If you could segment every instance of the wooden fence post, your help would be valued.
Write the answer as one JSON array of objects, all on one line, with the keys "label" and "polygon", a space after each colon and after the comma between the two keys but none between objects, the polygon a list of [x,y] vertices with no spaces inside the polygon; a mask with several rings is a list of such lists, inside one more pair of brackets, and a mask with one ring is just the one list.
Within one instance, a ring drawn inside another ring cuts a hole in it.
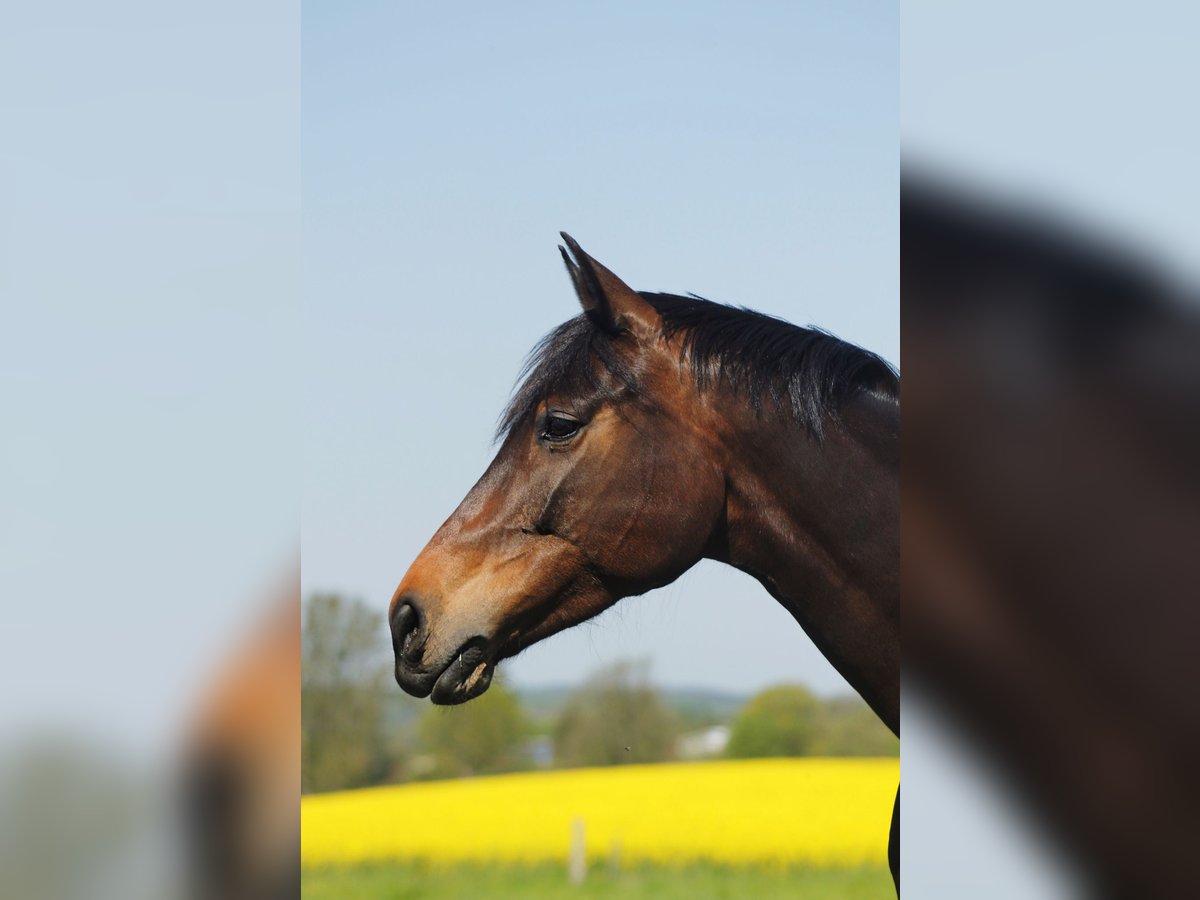
[{"label": "wooden fence post", "polygon": [[584,881],[586,873],[586,832],[585,823],[582,818],[575,818],[572,823],[572,829],[571,844],[568,865],[568,872],[570,883],[576,885],[581,885]]},{"label": "wooden fence post", "polygon": [[621,862],[622,842],[620,836],[614,836],[612,841],[609,861],[611,872],[614,877],[620,874],[621,867]]}]

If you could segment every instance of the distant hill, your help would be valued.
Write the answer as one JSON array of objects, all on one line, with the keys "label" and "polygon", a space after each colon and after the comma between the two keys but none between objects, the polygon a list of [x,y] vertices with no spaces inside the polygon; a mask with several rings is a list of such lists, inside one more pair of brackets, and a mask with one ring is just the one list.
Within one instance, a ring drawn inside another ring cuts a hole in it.
[{"label": "distant hill", "polygon": [[[679,715],[686,724],[696,726],[730,721],[750,695],[695,687],[659,687],[658,691],[664,702]],[[555,718],[560,714],[568,697],[577,686],[559,685],[516,689],[516,693],[525,710],[535,719]]]}]

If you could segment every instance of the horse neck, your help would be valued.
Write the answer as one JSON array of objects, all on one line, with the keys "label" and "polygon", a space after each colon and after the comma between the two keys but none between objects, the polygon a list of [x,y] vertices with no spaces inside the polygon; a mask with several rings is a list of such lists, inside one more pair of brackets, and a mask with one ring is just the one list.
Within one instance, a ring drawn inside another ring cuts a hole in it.
[{"label": "horse neck", "polygon": [[898,408],[894,402],[866,394],[849,404],[836,423],[830,422],[821,441],[814,440],[789,416],[732,416],[724,545],[715,555],[754,576],[791,613],[822,652],[892,730],[899,733],[899,559]]}]

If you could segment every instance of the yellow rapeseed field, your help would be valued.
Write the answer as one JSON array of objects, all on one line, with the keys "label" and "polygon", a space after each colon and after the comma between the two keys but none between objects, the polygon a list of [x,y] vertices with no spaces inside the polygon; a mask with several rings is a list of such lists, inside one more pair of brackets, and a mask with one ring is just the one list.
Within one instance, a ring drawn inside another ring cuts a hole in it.
[{"label": "yellow rapeseed field", "polygon": [[818,868],[885,864],[891,808],[899,776],[899,759],[824,759],[808,758],[649,765],[545,772],[415,784],[309,796],[302,798],[302,862],[306,865],[384,860],[424,860],[436,863],[483,862],[534,863],[567,859],[573,820],[584,820],[588,856],[605,859],[616,850],[623,862],[673,864],[706,861],[727,864],[810,865]]}]

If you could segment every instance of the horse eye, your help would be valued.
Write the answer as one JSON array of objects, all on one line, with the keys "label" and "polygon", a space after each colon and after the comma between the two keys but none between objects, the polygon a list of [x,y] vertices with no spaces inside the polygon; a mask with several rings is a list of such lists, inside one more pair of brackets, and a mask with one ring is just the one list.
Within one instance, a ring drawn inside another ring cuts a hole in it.
[{"label": "horse eye", "polygon": [[551,415],[546,418],[542,434],[543,439],[551,441],[565,441],[577,433],[581,425],[578,421],[560,416]]}]

